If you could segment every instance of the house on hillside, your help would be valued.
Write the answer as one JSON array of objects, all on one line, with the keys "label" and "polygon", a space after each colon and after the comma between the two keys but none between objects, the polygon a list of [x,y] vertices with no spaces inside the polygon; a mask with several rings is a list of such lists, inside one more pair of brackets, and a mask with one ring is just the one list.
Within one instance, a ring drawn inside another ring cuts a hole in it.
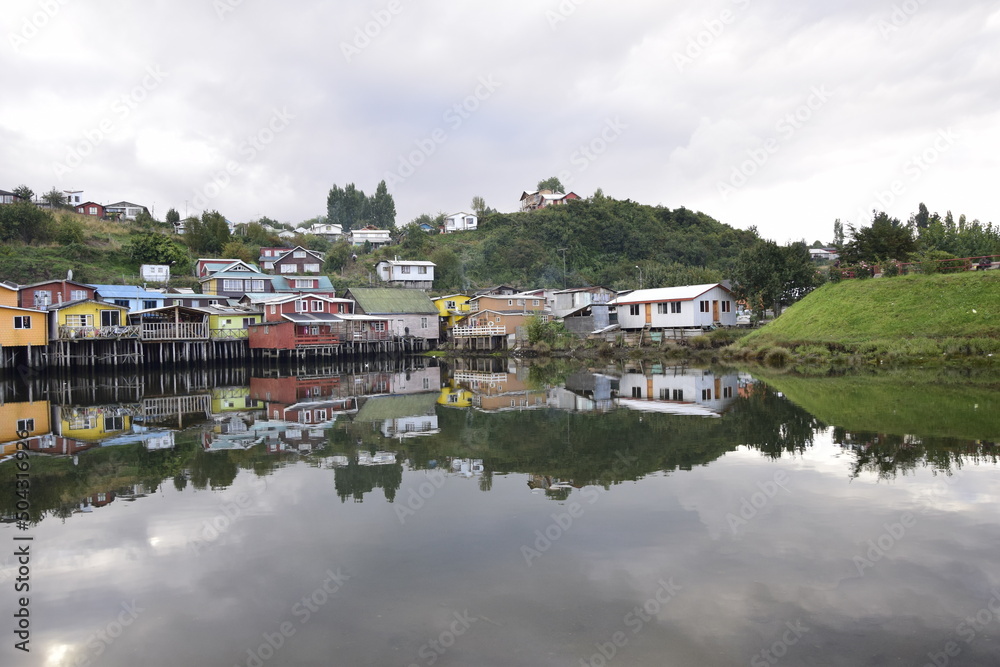
[{"label": "house on hillside", "polygon": [[362,246],[367,242],[374,248],[382,247],[391,243],[391,231],[378,229],[370,225],[350,232],[350,243],[355,246]]},{"label": "house on hillside", "polygon": [[301,245],[292,249],[288,249],[279,257],[274,258],[270,263],[272,272],[279,274],[320,274],[324,258],[323,253],[305,249]]},{"label": "house on hillside", "polygon": [[443,226],[441,230],[442,233],[450,233],[458,231],[476,230],[478,226],[478,218],[475,214],[463,212],[459,212],[445,217]]},{"label": "house on hillside", "polygon": [[142,264],[140,267],[140,276],[143,281],[150,282],[169,282],[170,278],[170,266],[161,264]]},{"label": "house on hillside", "polygon": [[199,258],[196,263],[195,268],[195,276],[199,278],[203,278],[218,272],[226,270],[256,272],[260,271],[258,267],[252,264],[247,263],[237,259],[209,258]]},{"label": "house on hillside", "polygon": [[839,257],[838,251],[834,248],[810,248],[809,250],[811,259],[817,261],[836,261]]},{"label": "house on hillside", "polygon": [[149,211],[147,207],[126,201],[122,201],[109,205],[105,206],[106,215],[110,218],[118,219],[135,220],[141,212],[148,215]]},{"label": "house on hillside", "polygon": [[343,236],[342,226],[337,224],[317,223],[309,227],[299,230],[305,233],[321,237],[328,241],[335,242]]},{"label": "house on hillside", "polygon": [[17,203],[23,201],[19,196],[13,193],[4,190],[0,190],[0,205]]},{"label": "house on hillside", "polygon": [[700,328],[715,326],[736,326],[735,298],[730,289],[720,283],[707,284],[638,290],[617,297],[608,305],[617,306],[618,323],[622,329],[644,329]]},{"label": "house on hillside", "polygon": [[439,337],[438,310],[423,290],[391,288],[349,288],[344,297],[355,300],[357,307],[356,312],[385,318],[389,324],[390,330],[395,336],[420,338],[436,343]]},{"label": "house on hillside", "polygon": [[102,301],[126,307],[130,312],[163,307],[167,295],[163,292],[147,290],[141,287],[125,285],[96,285],[91,285],[96,291],[96,298]]},{"label": "house on hillside", "polygon": [[435,264],[429,261],[401,260],[397,259],[391,260],[384,260],[376,264],[376,273],[379,279],[390,286],[418,289],[431,289],[433,285]]},{"label": "house on hillside", "polygon": [[89,201],[75,206],[75,209],[78,214],[99,218],[104,218],[106,214],[104,206],[95,202]]},{"label": "house on hillside", "polygon": [[539,191],[524,191],[520,199],[520,209],[522,212],[540,209],[555,205],[561,205],[573,200],[578,200],[581,198],[575,193],[571,192],[567,193],[555,192],[551,190],[544,189]]}]

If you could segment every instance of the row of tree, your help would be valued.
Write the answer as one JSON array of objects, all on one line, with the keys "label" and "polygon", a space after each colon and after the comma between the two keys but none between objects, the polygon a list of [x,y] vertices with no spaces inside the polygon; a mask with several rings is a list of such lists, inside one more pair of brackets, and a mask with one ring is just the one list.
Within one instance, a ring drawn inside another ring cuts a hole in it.
[{"label": "row of tree", "polygon": [[362,189],[358,189],[353,182],[342,188],[335,184],[330,189],[327,200],[327,223],[341,225],[344,233],[370,224],[380,229],[395,229],[396,209],[392,195],[388,192],[386,183],[383,179],[378,185],[374,194],[367,197]]}]

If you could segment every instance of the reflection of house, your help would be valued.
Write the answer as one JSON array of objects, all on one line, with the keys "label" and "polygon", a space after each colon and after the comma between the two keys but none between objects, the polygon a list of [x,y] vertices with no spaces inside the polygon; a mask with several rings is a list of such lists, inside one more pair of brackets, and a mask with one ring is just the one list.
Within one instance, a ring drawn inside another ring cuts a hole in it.
[{"label": "reflection of house", "polygon": [[473,393],[468,389],[460,385],[453,380],[441,389],[436,402],[440,405],[451,407],[467,408],[472,406]]},{"label": "reflection of house", "polygon": [[451,460],[451,469],[453,473],[463,477],[469,478],[480,475],[485,471],[483,459],[456,458]]},{"label": "reflection of house", "polygon": [[735,298],[730,290],[721,283],[706,284],[639,290],[618,297],[610,304],[617,306],[618,320],[622,329],[709,327],[716,323],[725,326],[736,326]]},{"label": "reflection of house", "polygon": [[113,436],[120,435],[131,430],[135,409],[120,405],[105,405],[82,407],[53,406],[54,431],[56,435],[90,443],[102,441]]},{"label": "reflection of house", "polygon": [[438,394],[429,392],[420,394],[380,396],[365,399],[352,421],[357,422],[366,422],[380,425],[382,434],[386,437],[396,437],[400,438],[439,433],[438,418],[434,408]]},{"label": "reflection of house", "polygon": [[663,373],[645,375],[637,373],[625,373],[619,381],[619,405],[635,410],[715,417],[720,416],[736,398],[739,383],[736,375],[717,376],[710,371],[698,369],[665,368]]},{"label": "reflection of house", "polygon": [[530,388],[526,381],[526,370],[510,373],[496,373],[476,371],[465,371],[455,370],[454,380],[468,387],[473,393],[471,405],[484,411],[496,411],[547,407],[548,395],[544,390]]},{"label": "reflection of house", "polygon": [[234,386],[232,387],[216,387],[211,390],[211,410],[213,414],[221,414],[227,412],[241,412],[249,410],[261,410],[264,406],[259,401],[251,397],[249,387],[243,386]]},{"label": "reflection of house", "polygon": [[554,388],[549,391],[549,407],[565,410],[587,412],[607,412],[615,407],[614,400],[618,395],[620,386],[618,379],[607,375],[587,372],[578,372],[567,376],[563,387]]},{"label": "reflection of house", "polygon": [[0,404],[0,442],[8,442],[20,439],[19,433],[26,434],[26,438],[48,434],[51,430],[50,415],[51,408],[49,401],[33,401],[31,402],[13,402]]}]

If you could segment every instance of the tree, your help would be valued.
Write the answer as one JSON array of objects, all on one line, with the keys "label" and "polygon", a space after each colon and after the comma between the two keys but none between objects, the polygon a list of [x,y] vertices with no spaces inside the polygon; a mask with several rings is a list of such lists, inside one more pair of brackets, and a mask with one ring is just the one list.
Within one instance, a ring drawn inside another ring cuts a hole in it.
[{"label": "tree", "polygon": [[228,225],[224,217],[218,211],[205,211],[200,218],[189,218],[186,224],[185,240],[191,249],[198,253],[214,256],[218,256],[225,244],[232,239]]},{"label": "tree", "polygon": [[12,191],[12,193],[24,201],[33,203],[35,195],[34,191],[26,185],[21,184]]},{"label": "tree", "polygon": [[26,244],[36,241],[46,241],[51,238],[55,225],[55,220],[51,213],[41,209],[29,202],[18,202],[18,203],[0,206],[0,241],[19,241]]},{"label": "tree", "polygon": [[[327,202],[327,218],[330,223],[340,225],[345,234],[353,228],[361,227],[368,218],[369,201],[362,190],[357,189],[354,184],[350,182],[345,188],[341,188],[335,184],[329,191]],[[394,220],[395,209],[393,203],[391,215]]]},{"label": "tree", "polygon": [[537,190],[549,190],[556,192],[565,193],[564,187],[558,177],[554,176],[547,179],[539,181],[537,185]]},{"label": "tree", "polygon": [[173,225],[174,224],[180,221],[180,217],[178,211],[171,207],[167,212],[165,216],[165,221]]},{"label": "tree", "polygon": [[353,247],[345,240],[340,240],[331,247],[326,256],[323,267],[324,271],[330,273],[341,270],[349,261],[353,253]]},{"label": "tree", "polygon": [[241,240],[231,240],[224,244],[221,249],[221,254],[223,257],[241,260],[247,263],[252,263],[256,261],[259,253],[259,248],[255,251],[252,247]]},{"label": "tree", "polygon": [[192,264],[190,256],[183,246],[164,235],[156,232],[145,232],[131,236],[131,240],[124,246],[123,250],[136,264],[162,264],[171,265],[175,274],[187,273],[190,269]]},{"label": "tree", "polygon": [[836,248],[841,249],[844,243],[844,225],[838,217],[834,222],[833,229],[833,238],[832,245]]},{"label": "tree", "polygon": [[479,196],[474,196],[471,202],[471,206],[474,213],[480,218],[484,216],[487,209],[486,203],[483,197]]},{"label": "tree", "polygon": [[735,261],[731,274],[734,294],[741,300],[745,300],[754,312],[761,316],[765,310],[772,309],[777,316],[782,306],[794,302],[816,287],[819,281],[805,244],[797,243],[781,248],[774,241],[759,240],[740,252]]},{"label": "tree", "polygon": [[49,204],[53,208],[64,206],[66,205],[66,199],[65,194],[58,190],[53,186],[50,191],[42,195],[42,200]]},{"label": "tree", "polygon": [[367,202],[367,217],[374,225],[380,229],[391,229],[395,227],[395,220],[396,210],[393,197],[388,191],[385,179],[378,184],[375,194],[370,197]]},{"label": "tree", "polygon": [[842,263],[855,264],[862,262],[874,263],[881,260],[889,260],[906,261],[911,253],[917,252],[917,245],[909,228],[895,218],[891,218],[884,212],[874,212],[871,226],[858,229],[848,225],[851,239],[843,248],[840,254]]}]

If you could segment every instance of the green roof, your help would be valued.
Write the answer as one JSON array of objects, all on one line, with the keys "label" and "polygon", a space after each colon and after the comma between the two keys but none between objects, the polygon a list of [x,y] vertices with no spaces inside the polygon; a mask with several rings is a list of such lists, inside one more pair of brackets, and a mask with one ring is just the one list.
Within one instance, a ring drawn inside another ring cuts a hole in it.
[{"label": "green roof", "polygon": [[408,395],[382,396],[366,398],[353,420],[357,422],[378,422],[391,419],[434,414],[436,404],[439,394],[434,392]]},{"label": "green roof", "polygon": [[370,315],[393,314],[438,314],[438,309],[423,290],[400,288],[350,288],[347,293],[353,298],[364,313]]}]

